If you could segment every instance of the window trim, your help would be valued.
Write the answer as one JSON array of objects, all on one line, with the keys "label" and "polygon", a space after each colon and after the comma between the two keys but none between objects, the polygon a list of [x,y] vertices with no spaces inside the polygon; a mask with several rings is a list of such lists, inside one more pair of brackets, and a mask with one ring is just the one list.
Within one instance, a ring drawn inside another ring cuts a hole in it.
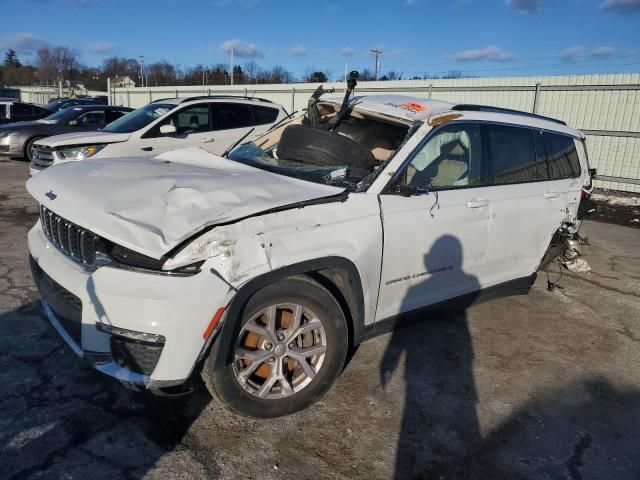
[{"label": "window trim", "polygon": [[[194,107],[199,108],[206,107],[209,111],[209,129],[205,132],[197,132],[200,133],[209,133],[213,132],[213,119],[212,102],[201,102],[199,103],[194,103],[186,105],[182,108],[175,109],[171,110],[162,116],[155,120],[156,121],[147,127],[149,127],[141,136],[142,139],[149,139],[166,138],[166,136],[160,134],[159,130],[159,126],[168,120],[186,110]],[[152,132],[157,129],[158,131],[157,135]],[[189,133],[184,135],[190,135]]]},{"label": "window trim", "polygon": [[[461,119],[441,124],[432,128],[412,151],[407,156],[399,167],[390,179],[381,190],[380,195],[399,195],[391,190],[395,184],[404,173],[406,169],[411,162],[427,142],[441,129],[448,126],[459,124],[477,124],[482,131],[482,125],[488,125],[507,126],[532,130],[533,132],[548,133],[568,137],[574,140],[584,141],[581,137],[567,133],[549,129],[536,127],[514,123],[486,120],[470,120]],[[437,192],[475,188],[494,187],[545,182],[550,182],[560,180],[565,180],[571,178],[579,178],[580,174],[576,177],[570,177],[552,178],[496,184],[492,183],[485,183],[478,185],[455,186],[435,188],[428,190]],[[481,132],[481,166],[484,175],[485,162],[482,160],[486,154],[486,146]],[[543,142],[548,171],[549,171],[548,158],[546,147]],[[411,196],[419,196],[423,193],[418,193]]]}]

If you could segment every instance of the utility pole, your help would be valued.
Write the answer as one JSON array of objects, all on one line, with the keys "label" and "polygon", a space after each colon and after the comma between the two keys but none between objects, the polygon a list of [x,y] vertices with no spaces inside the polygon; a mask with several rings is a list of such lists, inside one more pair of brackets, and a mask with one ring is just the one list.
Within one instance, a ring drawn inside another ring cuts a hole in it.
[{"label": "utility pole", "polygon": [[235,49],[231,48],[230,57],[230,65],[231,69],[230,74],[230,85],[234,86],[234,50]]},{"label": "utility pole", "polygon": [[145,86],[144,69],[144,56],[140,55],[142,56],[139,56],[140,60],[140,70],[141,86],[143,87]]},{"label": "utility pole", "polygon": [[372,49],[370,50],[375,56],[375,79],[377,82],[378,78],[379,66],[379,60],[378,62],[379,57],[383,52],[378,49]]}]

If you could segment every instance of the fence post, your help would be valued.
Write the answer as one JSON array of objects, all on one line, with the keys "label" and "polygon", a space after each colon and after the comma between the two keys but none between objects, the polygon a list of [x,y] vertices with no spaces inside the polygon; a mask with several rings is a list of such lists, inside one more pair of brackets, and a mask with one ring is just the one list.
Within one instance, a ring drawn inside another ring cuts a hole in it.
[{"label": "fence post", "polygon": [[428,98],[431,99],[432,97],[432,90],[433,86],[431,82],[428,87]]},{"label": "fence post", "polygon": [[244,91],[244,97],[247,98],[248,96],[248,90],[245,86]]},{"label": "fence post", "polygon": [[295,87],[292,87],[291,90],[291,109],[289,113],[292,114],[295,110]]},{"label": "fence post", "polygon": [[112,99],[111,84],[111,80],[109,76],[107,79],[107,90],[108,96],[107,94],[108,100],[107,102],[109,106],[113,104]]},{"label": "fence post", "polygon": [[58,87],[59,91],[59,96],[61,99],[62,95],[62,81],[59,81]]},{"label": "fence post", "polygon": [[178,98],[179,94],[178,89],[175,89],[175,98]]},{"label": "fence post", "polygon": [[534,96],[533,109],[532,113],[537,113],[538,109],[539,96],[540,92],[541,85],[540,83],[536,83]]},{"label": "fence post", "polygon": [[127,88],[127,106],[130,107],[131,107],[130,92],[129,88],[128,90]]}]

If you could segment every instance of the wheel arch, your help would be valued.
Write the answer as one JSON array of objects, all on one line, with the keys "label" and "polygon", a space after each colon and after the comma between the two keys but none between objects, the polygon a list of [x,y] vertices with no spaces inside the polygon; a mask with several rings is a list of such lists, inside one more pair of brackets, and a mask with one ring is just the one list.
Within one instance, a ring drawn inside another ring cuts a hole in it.
[{"label": "wheel arch", "polygon": [[356,266],[351,260],[338,256],[332,256],[305,261],[290,265],[265,273],[254,278],[243,285],[234,296],[228,308],[225,321],[234,320],[241,317],[244,306],[249,298],[260,289],[268,285],[295,275],[307,275],[317,281],[335,297],[344,312],[349,333],[349,346],[358,345],[364,338],[364,326],[365,310],[364,293],[360,274]]}]

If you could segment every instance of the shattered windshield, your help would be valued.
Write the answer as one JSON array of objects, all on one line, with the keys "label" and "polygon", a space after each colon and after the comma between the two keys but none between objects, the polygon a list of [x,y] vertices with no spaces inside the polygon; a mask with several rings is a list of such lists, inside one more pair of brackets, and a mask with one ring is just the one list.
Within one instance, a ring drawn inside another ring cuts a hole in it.
[{"label": "shattered windshield", "polygon": [[254,141],[240,145],[229,154],[228,158],[235,161],[265,170],[322,184],[339,186],[352,191],[362,191],[368,186],[404,142],[410,129],[407,124],[370,116],[363,112],[353,112],[334,129],[329,131],[329,122],[336,114],[337,107],[325,106],[320,125],[311,126],[306,115],[302,115],[276,128]]}]

